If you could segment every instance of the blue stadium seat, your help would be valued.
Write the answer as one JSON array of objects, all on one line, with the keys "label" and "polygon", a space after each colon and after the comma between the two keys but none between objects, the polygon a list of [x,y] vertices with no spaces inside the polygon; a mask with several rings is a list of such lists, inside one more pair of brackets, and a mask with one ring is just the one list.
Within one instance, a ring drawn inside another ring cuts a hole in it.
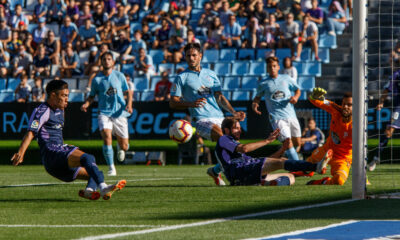
[{"label": "blue stadium seat", "polygon": [[218,61],[219,54],[219,50],[217,49],[208,49],[204,51],[203,57],[202,61],[206,63],[214,63]]},{"label": "blue stadium seat", "polygon": [[238,76],[228,76],[230,77],[225,77],[223,83],[223,88],[224,90],[228,90],[239,89],[240,87],[240,77]]},{"label": "blue stadium seat", "polygon": [[310,75],[317,76],[317,77],[321,76],[321,63],[315,61],[313,62],[293,62],[293,66],[296,67],[297,71],[298,71],[299,75]]},{"label": "blue stadium seat", "polygon": [[258,77],[256,76],[244,76],[242,79],[242,83],[241,88],[244,89],[253,89],[257,88],[258,82]]},{"label": "blue stadium seat", "polygon": [[[329,63],[330,61],[330,49],[328,48],[319,48],[318,52],[319,57],[323,63]],[[314,53],[313,56],[314,58]]]},{"label": "blue stadium seat", "polygon": [[208,0],[196,0],[198,1],[194,1],[197,3],[193,5],[195,5],[195,8],[201,8],[202,9],[203,8],[205,3],[210,1]]},{"label": "blue stadium seat", "polygon": [[194,8],[191,10],[191,14],[190,19],[194,19],[194,20],[198,21],[198,18],[199,20],[201,16],[204,11],[203,7],[199,8]]},{"label": "blue stadium seat", "polygon": [[133,36],[133,35],[136,30],[141,30],[141,23],[139,22],[131,22],[130,25],[130,35]]},{"label": "blue stadium seat", "polygon": [[16,89],[20,82],[20,79],[18,78],[9,78],[8,81],[7,86],[7,90],[12,91],[14,91]]},{"label": "blue stadium seat", "polygon": [[184,71],[187,67],[188,69],[188,67],[187,63],[179,63],[175,65],[175,72],[179,71],[177,70],[179,69],[183,69]]},{"label": "blue stadium seat", "polygon": [[248,73],[249,71],[249,62],[247,61],[234,61],[236,62],[232,63],[232,67],[231,74],[234,75],[244,75]]},{"label": "blue stadium seat", "polygon": [[82,92],[86,91],[87,85],[88,87],[88,81],[90,80],[82,78],[80,80],[79,78],[77,89],[81,90]]},{"label": "blue stadium seat", "polygon": [[162,77],[160,76],[153,76],[152,75],[151,80],[150,90],[155,90],[155,88],[156,84],[160,81]]},{"label": "blue stadium seat", "polygon": [[231,100],[231,96],[230,98],[231,92],[228,90],[223,90],[221,91],[224,96],[227,100]]},{"label": "blue stadium seat", "polygon": [[132,79],[134,72],[134,64],[132,63],[130,64],[123,64],[121,67],[121,72],[125,74],[125,73],[128,74]]},{"label": "blue stadium seat", "polygon": [[160,73],[164,71],[168,71],[170,74],[174,74],[175,72],[174,64],[170,63],[161,63],[163,64],[159,64],[157,70],[158,68],[158,72]]},{"label": "blue stadium seat", "polygon": [[242,90],[236,90],[238,91],[233,91],[232,94],[232,101],[247,101],[251,100],[250,97],[250,91]]},{"label": "blue stadium seat", "polygon": [[210,63],[206,63],[202,62],[201,65],[203,68],[211,69],[211,67],[212,67]]},{"label": "blue stadium seat", "polygon": [[84,100],[84,93],[80,92],[77,92],[73,91],[71,92],[70,93],[68,99],[69,102],[83,102]]},{"label": "blue stadium seat", "polygon": [[308,61],[312,60],[311,57],[312,52],[311,48],[303,48],[301,54],[300,58],[301,58],[302,61]]},{"label": "blue stadium seat", "polygon": [[134,80],[135,89],[140,91],[147,90],[148,88],[148,79],[147,81],[146,77],[135,77]]},{"label": "blue stadium seat", "polygon": [[246,17],[237,17],[237,21],[239,24],[239,25],[243,27],[244,25],[245,27],[248,21],[248,18]]},{"label": "blue stadium seat", "polygon": [[14,101],[15,95],[14,97],[14,92],[5,91],[1,91],[3,92],[0,92],[0,102],[10,102]]},{"label": "blue stadium seat", "polygon": [[162,63],[162,62],[164,59],[164,55],[163,50],[156,49],[152,49],[150,50],[149,51],[149,55],[152,57],[153,61],[154,64],[158,64]]},{"label": "blue stadium seat", "polygon": [[273,51],[272,49],[264,48],[262,49],[257,49],[256,52],[256,59],[259,60],[264,60],[267,58],[267,54],[269,57],[269,54]]},{"label": "blue stadium seat", "polygon": [[281,62],[285,57],[291,57],[291,50],[288,48],[280,48],[276,49],[276,54],[275,54]]},{"label": "blue stadium seat", "polygon": [[301,90],[305,90],[310,91],[315,87],[315,77],[311,76],[304,75],[300,75],[297,80],[298,84],[299,85]]},{"label": "blue stadium seat", "polygon": [[250,67],[249,72],[250,75],[261,75],[266,74],[266,62],[264,61],[260,61],[254,62],[254,61],[250,63]]},{"label": "blue stadium seat", "polygon": [[220,51],[220,55],[219,57],[220,61],[225,61],[225,62],[229,61],[228,62],[236,60],[237,50],[235,49],[221,49]]},{"label": "blue stadium seat", "polygon": [[143,91],[141,95],[141,101],[153,101],[154,99],[154,91],[148,90],[150,91]]},{"label": "blue stadium seat", "polygon": [[1,79],[0,77],[0,91],[1,91],[5,89],[6,89],[6,79]]},{"label": "blue stadium seat", "polygon": [[133,95],[133,99],[136,103],[136,101],[140,101],[141,98],[140,97],[141,92],[139,91],[134,91]]},{"label": "blue stadium seat", "polygon": [[39,25],[34,23],[29,23],[27,30],[32,34],[34,29]]},{"label": "blue stadium seat", "polygon": [[308,100],[307,95],[308,97],[308,91],[301,91],[301,96],[300,94],[299,100]]},{"label": "blue stadium seat", "polygon": [[218,62],[214,66],[214,70],[217,74],[218,75],[223,75],[223,76],[231,74],[230,73],[230,64]]},{"label": "blue stadium seat", "polygon": [[322,48],[326,47],[328,48],[335,49],[337,48],[336,37],[328,34],[320,34],[318,42],[319,47]]},{"label": "blue stadium seat", "polygon": [[255,50],[253,49],[239,49],[238,55],[238,59],[241,60],[254,60],[255,58]]}]

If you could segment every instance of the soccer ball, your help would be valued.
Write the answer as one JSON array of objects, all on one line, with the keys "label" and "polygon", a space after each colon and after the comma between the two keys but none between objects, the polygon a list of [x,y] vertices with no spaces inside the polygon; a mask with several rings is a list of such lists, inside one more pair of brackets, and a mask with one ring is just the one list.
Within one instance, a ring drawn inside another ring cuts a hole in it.
[{"label": "soccer ball", "polygon": [[191,124],[187,121],[182,119],[178,120],[176,120],[169,128],[169,135],[172,140],[178,143],[185,143],[189,141],[192,137],[193,133],[193,129]]}]

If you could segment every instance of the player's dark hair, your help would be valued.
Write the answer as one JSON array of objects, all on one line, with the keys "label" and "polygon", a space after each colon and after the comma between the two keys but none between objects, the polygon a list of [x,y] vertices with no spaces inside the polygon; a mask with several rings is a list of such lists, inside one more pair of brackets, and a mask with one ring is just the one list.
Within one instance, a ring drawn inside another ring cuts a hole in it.
[{"label": "player's dark hair", "polygon": [[279,65],[279,59],[277,57],[273,56],[269,57],[268,57],[266,61],[267,61],[267,65],[271,64],[273,62],[277,62]]},{"label": "player's dark hair", "polygon": [[224,133],[224,129],[226,128],[231,129],[234,124],[237,124],[235,123],[239,121],[233,117],[227,117],[222,121],[221,128]]},{"label": "player's dark hair", "polygon": [[190,49],[194,49],[198,51],[200,53],[202,53],[201,45],[198,43],[189,43],[185,46],[184,51],[186,54]]},{"label": "player's dark hair", "polygon": [[343,98],[352,98],[352,92],[345,92],[343,96]]},{"label": "player's dark hair", "polygon": [[112,57],[113,61],[115,61],[114,56],[110,51],[106,51],[108,52],[103,53],[100,58],[102,62],[104,58],[105,57],[108,55]]},{"label": "player's dark hair", "polygon": [[49,82],[46,87],[46,92],[48,96],[53,92],[56,92],[61,90],[68,89],[68,83],[62,80],[53,80]]}]

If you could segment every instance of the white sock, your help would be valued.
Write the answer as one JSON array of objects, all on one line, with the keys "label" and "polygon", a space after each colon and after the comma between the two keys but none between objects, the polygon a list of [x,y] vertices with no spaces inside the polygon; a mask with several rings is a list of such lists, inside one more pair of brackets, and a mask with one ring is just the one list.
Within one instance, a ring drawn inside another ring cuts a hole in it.
[{"label": "white sock", "polygon": [[101,190],[105,189],[108,185],[105,183],[103,182],[99,184],[99,186],[100,190]]},{"label": "white sock", "polygon": [[91,188],[86,188],[85,191],[89,192],[93,192],[94,190]]}]

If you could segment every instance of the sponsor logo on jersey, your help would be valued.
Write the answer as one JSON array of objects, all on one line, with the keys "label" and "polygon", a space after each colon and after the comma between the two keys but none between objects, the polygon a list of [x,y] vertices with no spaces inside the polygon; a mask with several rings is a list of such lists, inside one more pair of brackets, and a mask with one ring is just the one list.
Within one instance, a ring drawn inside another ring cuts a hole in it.
[{"label": "sponsor logo on jersey", "polygon": [[212,92],[210,88],[203,86],[201,86],[198,90],[197,92],[200,96],[205,98],[210,97]]},{"label": "sponsor logo on jersey", "polygon": [[39,125],[39,124],[38,120],[34,120],[31,124],[31,127],[29,128],[34,129],[38,129]]},{"label": "sponsor logo on jersey", "polygon": [[111,87],[107,90],[106,95],[108,96],[112,96],[116,94],[117,93],[117,89],[114,88],[110,86]]},{"label": "sponsor logo on jersey", "polygon": [[272,95],[272,99],[277,100],[285,99],[285,93],[281,91],[277,90],[279,91],[277,91]]}]

